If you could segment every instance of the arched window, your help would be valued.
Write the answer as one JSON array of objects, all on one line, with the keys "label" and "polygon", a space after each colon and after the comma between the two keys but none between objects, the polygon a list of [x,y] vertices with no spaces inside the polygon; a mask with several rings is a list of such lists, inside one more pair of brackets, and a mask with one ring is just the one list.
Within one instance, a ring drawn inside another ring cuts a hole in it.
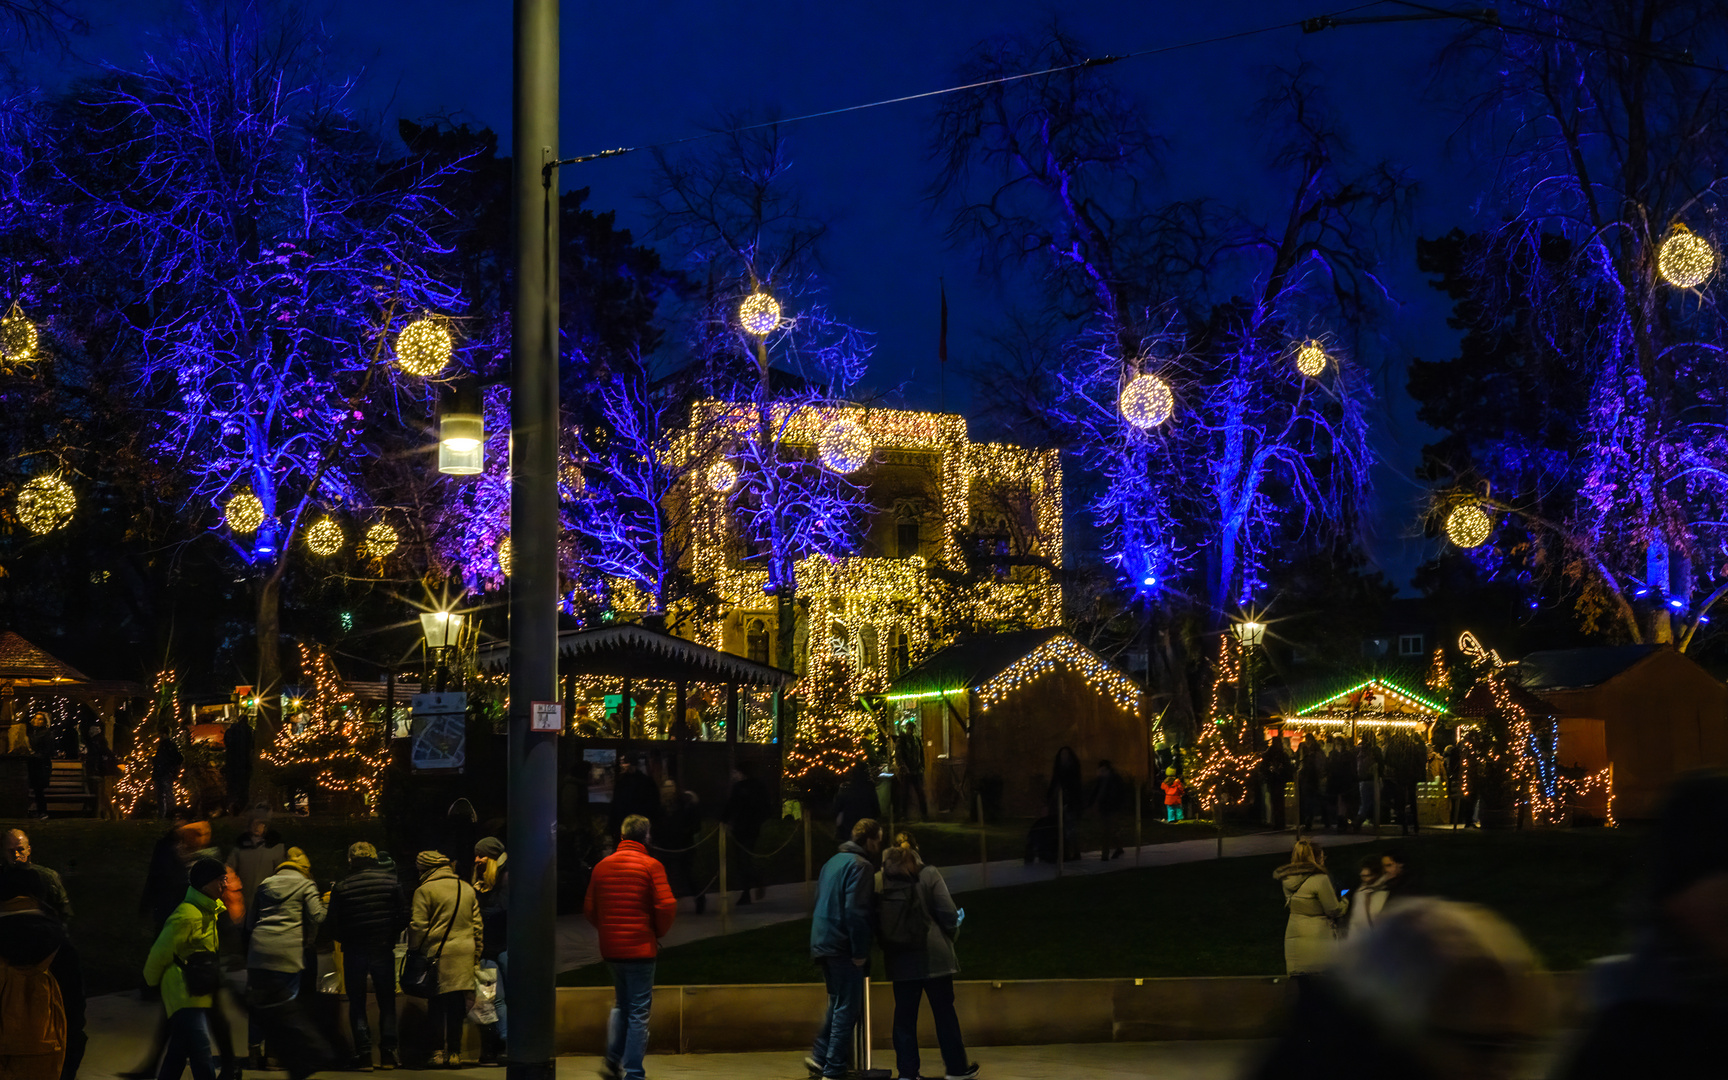
[{"label": "arched window", "polygon": [[746,633],[747,655],[750,660],[764,664],[769,663],[769,635],[764,621],[759,618],[749,620]]}]

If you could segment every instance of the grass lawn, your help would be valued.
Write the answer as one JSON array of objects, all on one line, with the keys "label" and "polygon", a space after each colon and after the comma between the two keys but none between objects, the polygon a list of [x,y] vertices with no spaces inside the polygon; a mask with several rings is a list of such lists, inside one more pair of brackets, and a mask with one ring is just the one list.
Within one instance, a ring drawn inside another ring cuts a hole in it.
[{"label": "grass lawn", "polygon": [[[21,827],[31,836],[34,861],[60,872],[75,910],[70,930],[85,969],[88,993],[96,994],[134,988],[142,984],[141,969],[155,934],[147,916],[139,914],[138,903],[153,846],[165,827],[154,821],[99,822],[92,819],[58,819],[46,821],[0,820],[0,830]],[[384,829],[380,818],[277,817],[273,823],[287,843],[304,848],[311,860],[315,878],[324,886],[344,873],[346,845],[362,839],[382,844]],[[226,853],[241,829],[237,821],[220,819],[213,823],[215,843]]]},{"label": "grass lawn", "polygon": [[[1286,859],[1266,856],[1207,861],[969,893],[958,898],[968,916],[958,944],[963,978],[979,979],[1282,975],[1285,914],[1271,871]],[[1400,847],[1419,873],[1423,892],[1492,907],[1523,931],[1552,970],[1576,969],[1591,958],[1623,950],[1631,890],[1636,887],[1635,853],[1641,837],[1634,829],[1480,832],[1390,840],[1338,849],[1330,867],[1339,886],[1354,880],[1356,862],[1364,853]],[[661,956],[656,978],[661,985],[820,981],[808,955],[808,919],[667,949]],[[611,982],[603,966],[595,965],[561,975],[562,985],[605,985]]]}]

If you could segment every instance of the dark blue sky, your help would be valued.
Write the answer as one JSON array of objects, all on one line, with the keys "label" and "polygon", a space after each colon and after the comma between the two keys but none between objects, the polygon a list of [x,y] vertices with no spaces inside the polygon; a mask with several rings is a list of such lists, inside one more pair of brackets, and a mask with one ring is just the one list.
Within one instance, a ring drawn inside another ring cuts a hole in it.
[{"label": "dark blue sky", "polygon": [[[1383,509],[1373,520],[1372,553],[1394,580],[1403,583],[1430,543],[1410,538],[1421,495],[1410,474],[1428,432],[1416,424],[1402,384],[1409,356],[1452,356],[1456,337],[1444,324],[1448,308],[1415,271],[1413,238],[1471,224],[1471,202],[1487,181],[1451,142],[1459,111],[1432,92],[1432,61],[1458,28],[1443,22],[1339,28],[1308,36],[1293,28],[1116,64],[1109,74],[1143,101],[1150,124],[1170,142],[1164,185],[1171,199],[1206,195],[1249,207],[1274,205],[1279,194],[1266,180],[1260,131],[1249,118],[1270,66],[1313,64],[1363,159],[1389,158],[1404,165],[1421,187],[1412,229],[1387,241],[1383,254],[1399,304],[1383,328],[1382,355],[1355,358],[1381,372],[1377,439],[1385,462],[1375,478]],[[563,154],[662,141],[695,132],[722,112],[742,110],[791,115],[949,85],[957,62],[979,39],[1047,25],[1054,9],[1047,2],[818,4],[802,0],[647,0],[635,3],[563,4]],[[883,389],[904,385],[908,404],[936,406],[937,277],[946,277],[951,309],[950,356],[974,363],[989,360],[984,336],[1003,319],[1007,301],[999,285],[976,278],[972,256],[944,245],[944,224],[922,200],[931,173],[925,135],[934,105],[920,102],[802,123],[790,128],[797,172],[811,208],[834,219],[825,253],[832,306],[840,316],[878,335],[872,382]],[[325,23],[366,72],[359,102],[387,118],[438,114],[494,128],[509,141],[511,6],[502,0],[371,0],[335,7]],[[1063,25],[1095,54],[1128,52],[1297,20],[1330,10],[1323,0],[1248,0],[1200,5],[1114,0],[1070,0],[1059,7]],[[643,231],[639,193],[652,163],[646,154],[565,169],[565,185],[592,187],[591,207],[618,209],[621,224]],[[88,5],[99,33],[78,47],[88,57],[121,56],[163,0]],[[946,404],[963,411],[966,391],[951,371]],[[1400,11],[1387,3],[1359,14]]]}]

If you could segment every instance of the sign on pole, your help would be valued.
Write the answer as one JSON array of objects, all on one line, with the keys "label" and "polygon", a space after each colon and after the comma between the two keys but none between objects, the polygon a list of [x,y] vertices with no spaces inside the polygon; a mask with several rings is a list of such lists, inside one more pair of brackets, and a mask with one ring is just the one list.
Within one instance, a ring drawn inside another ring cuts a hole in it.
[{"label": "sign on pole", "polygon": [[561,733],[563,729],[562,707],[560,702],[536,701],[532,703],[530,722],[530,730],[537,732]]},{"label": "sign on pole", "polygon": [[461,772],[465,761],[466,694],[462,693],[413,694],[411,718],[412,743],[410,759],[412,770],[417,773],[436,772]]}]

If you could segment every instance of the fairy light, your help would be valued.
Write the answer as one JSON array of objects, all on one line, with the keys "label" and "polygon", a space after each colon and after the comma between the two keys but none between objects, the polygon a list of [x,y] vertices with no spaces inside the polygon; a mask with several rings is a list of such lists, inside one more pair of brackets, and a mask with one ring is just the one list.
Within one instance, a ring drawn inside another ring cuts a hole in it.
[{"label": "fairy light", "polygon": [[404,328],[397,336],[395,353],[398,366],[405,372],[416,377],[428,378],[438,375],[448,366],[453,352],[453,343],[450,333],[440,321],[429,314],[424,314]]},{"label": "fairy light", "polygon": [[349,692],[325,650],[301,644],[300,648],[301,674],[311,676],[312,693],[301,701],[293,723],[283,726],[272,743],[260,750],[259,757],[275,768],[296,770],[306,776],[313,791],[358,794],[369,810],[375,808],[388,760],[388,724],[366,717],[355,696]]},{"label": "fairy light", "polygon": [[1316,378],[1325,371],[1330,358],[1318,341],[1311,339],[1302,344],[1296,351],[1295,365],[1298,372],[1307,378]]},{"label": "fairy light", "polygon": [[1492,531],[1493,521],[1479,504],[1471,503],[1456,507],[1448,514],[1445,524],[1447,536],[1454,544],[1463,549],[1470,549],[1480,546],[1487,541]]},{"label": "fairy light", "polygon": [[1658,248],[1657,269],[1662,278],[1671,285],[1682,288],[1694,288],[1708,279],[1714,271],[1717,255],[1710,243],[1681,224],[1676,224]]},{"label": "fairy light", "polygon": [[[158,739],[153,735],[153,728],[165,718],[171,730],[178,729],[180,709],[177,674],[173,668],[157,672],[152,689],[153,707],[146,722],[136,727],[131,748],[121,763],[120,776],[116,784],[116,805],[124,816],[128,816],[153,802],[155,792],[152,767]],[[192,801],[190,791],[178,777],[174,786],[174,801],[180,805],[189,805]],[[182,777],[191,770],[183,770]]]},{"label": "fairy light", "polygon": [[396,550],[400,540],[394,528],[383,520],[373,524],[366,532],[361,550],[364,555],[375,560],[383,560]]},{"label": "fairy light", "polygon": [[781,309],[777,300],[766,292],[757,291],[746,297],[741,303],[738,310],[740,323],[747,333],[759,337],[769,334],[779,325],[781,317]]},{"label": "fairy light", "polygon": [[1092,689],[1110,698],[1117,707],[1127,712],[1138,713],[1141,691],[1137,684],[1106,664],[1094,654],[1069,637],[1061,636],[1049,640],[1017,660],[1002,672],[975,689],[980,715],[1036,681],[1061,671],[1077,675]]},{"label": "fairy light", "polygon": [[327,557],[339,551],[346,538],[339,524],[329,517],[324,517],[312,525],[307,534],[306,544],[314,554]]},{"label": "fairy light", "polygon": [[818,452],[823,465],[837,473],[846,474],[856,471],[868,462],[874,449],[874,443],[866,429],[858,423],[848,418],[834,421],[822,434],[818,444]]},{"label": "fairy light", "polygon": [[496,555],[500,570],[504,576],[508,577],[512,575],[513,559],[513,548],[510,536],[506,535],[499,542],[496,549]]},{"label": "fairy light", "polygon": [[737,485],[739,477],[738,469],[730,461],[720,460],[710,465],[705,474],[705,481],[710,491],[723,494],[728,493]]},{"label": "fairy light", "polygon": [[1119,399],[1120,412],[1129,423],[1143,430],[1149,430],[1162,424],[1171,418],[1176,403],[1170,385],[1157,375],[1141,374],[1132,379],[1121,391]]},{"label": "fairy light", "polygon": [[70,523],[76,508],[76,497],[71,487],[57,474],[38,476],[23,485],[16,498],[16,512],[19,522],[32,533],[44,536]]},{"label": "fairy light", "polygon": [[230,498],[224,509],[225,521],[234,533],[244,535],[253,533],[262,525],[265,517],[265,508],[257,496],[249,491],[243,491]]},{"label": "fairy light", "polygon": [[0,321],[0,371],[11,375],[19,366],[36,362],[39,343],[38,331],[32,322],[27,318],[18,302],[14,301],[9,311]]}]

